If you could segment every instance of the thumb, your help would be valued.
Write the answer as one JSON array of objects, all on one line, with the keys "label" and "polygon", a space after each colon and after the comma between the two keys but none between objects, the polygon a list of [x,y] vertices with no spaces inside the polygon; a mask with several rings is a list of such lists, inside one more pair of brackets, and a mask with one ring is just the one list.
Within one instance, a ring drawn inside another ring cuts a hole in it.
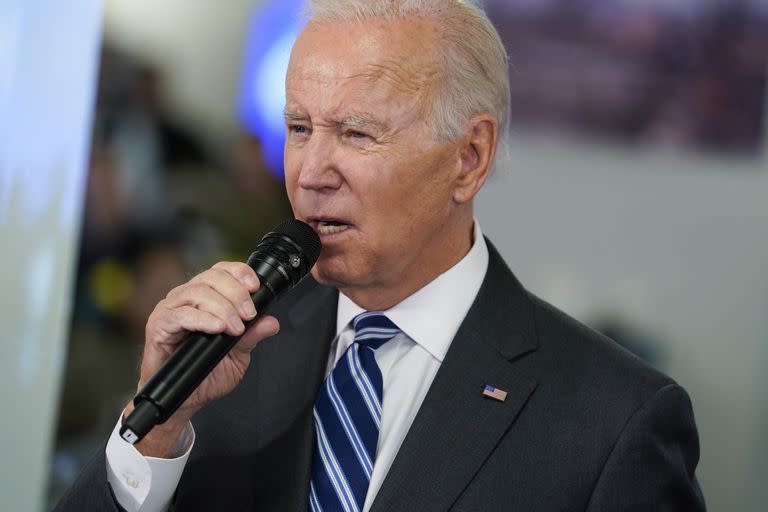
[{"label": "thumb", "polygon": [[249,353],[254,349],[257,344],[265,338],[273,336],[279,332],[280,326],[278,320],[273,316],[265,316],[257,320],[257,321],[247,329],[233,350],[240,352]]}]

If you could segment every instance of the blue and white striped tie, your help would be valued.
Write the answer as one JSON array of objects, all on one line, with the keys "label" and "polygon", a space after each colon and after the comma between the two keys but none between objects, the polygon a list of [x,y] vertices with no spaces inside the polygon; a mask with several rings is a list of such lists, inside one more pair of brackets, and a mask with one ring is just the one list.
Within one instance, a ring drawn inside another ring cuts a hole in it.
[{"label": "blue and white striped tie", "polygon": [[310,510],[314,512],[331,512],[335,511],[358,512],[362,510],[372,474],[380,428],[383,385],[381,373],[374,356],[374,351],[401,331],[382,313],[367,312],[359,315],[351,321],[355,331],[354,343],[349,347],[325,380],[318,393],[314,408],[314,416],[316,435],[310,492]]}]

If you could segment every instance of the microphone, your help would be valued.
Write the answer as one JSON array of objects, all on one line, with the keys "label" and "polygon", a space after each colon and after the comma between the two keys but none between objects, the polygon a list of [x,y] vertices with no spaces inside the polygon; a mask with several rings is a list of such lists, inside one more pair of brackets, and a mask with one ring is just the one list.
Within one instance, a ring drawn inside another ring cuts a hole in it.
[{"label": "microphone", "polygon": [[[241,337],[224,334],[212,335],[201,333],[192,333],[139,392],[134,399],[135,408],[125,420],[120,430],[121,437],[132,445],[138,442],[156,425],[165,422],[192,393],[223,358],[237,343]],[[321,252],[321,243],[319,237],[311,227],[298,220],[289,220],[265,235],[247,262],[260,278],[260,287],[251,297],[258,313],[255,318],[245,323],[246,328],[260,318],[265,308],[277,297],[301,281],[315,264]]]}]

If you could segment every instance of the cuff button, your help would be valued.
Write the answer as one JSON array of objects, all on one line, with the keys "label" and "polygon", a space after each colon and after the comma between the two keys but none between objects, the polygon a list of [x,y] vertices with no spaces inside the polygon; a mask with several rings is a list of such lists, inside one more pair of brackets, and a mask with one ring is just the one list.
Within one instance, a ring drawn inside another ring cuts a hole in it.
[{"label": "cuff button", "polygon": [[127,485],[133,488],[137,488],[139,485],[139,481],[132,475],[127,475],[126,477],[126,481]]}]

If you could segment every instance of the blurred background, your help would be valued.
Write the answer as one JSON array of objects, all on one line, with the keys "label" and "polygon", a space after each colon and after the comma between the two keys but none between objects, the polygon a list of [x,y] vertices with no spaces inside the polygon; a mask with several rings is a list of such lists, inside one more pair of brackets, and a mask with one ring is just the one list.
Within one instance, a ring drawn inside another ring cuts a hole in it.
[{"label": "blurred background", "polygon": [[[698,476],[711,510],[763,511],[768,498],[768,398],[768,225],[768,0],[486,0],[485,5],[510,51],[513,98],[511,152],[483,191],[477,205],[479,221],[523,283],[535,293],[612,338],[678,380],[692,396],[703,448]],[[61,287],[65,296],[51,387],[50,439],[44,446],[45,473],[38,503],[49,509],[93,454],[101,449],[123,406],[134,394],[146,317],[167,291],[218,260],[244,260],[264,232],[291,214],[282,184],[282,83],[291,43],[301,26],[301,0],[162,1],[106,0],[74,2],[94,20],[84,58],[92,64],[81,71],[92,85],[76,92],[93,99],[92,109],[82,108],[85,143],[74,198],[84,205],[73,212],[75,228],[68,257],[77,270]],[[18,0],[0,0],[0,68],[15,47],[3,27],[30,28],[10,15],[36,10]],[[4,246],[19,238],[9,217],[0,215]],[[1,204],[12,196],[0,187],[0,214],[11,208]],[[9,173],[8,160],[0,160],[0,178]],[[74,14],[63,23],[78,28],[80,22]],[[4,83],[0,74],[0,129]]]}]

